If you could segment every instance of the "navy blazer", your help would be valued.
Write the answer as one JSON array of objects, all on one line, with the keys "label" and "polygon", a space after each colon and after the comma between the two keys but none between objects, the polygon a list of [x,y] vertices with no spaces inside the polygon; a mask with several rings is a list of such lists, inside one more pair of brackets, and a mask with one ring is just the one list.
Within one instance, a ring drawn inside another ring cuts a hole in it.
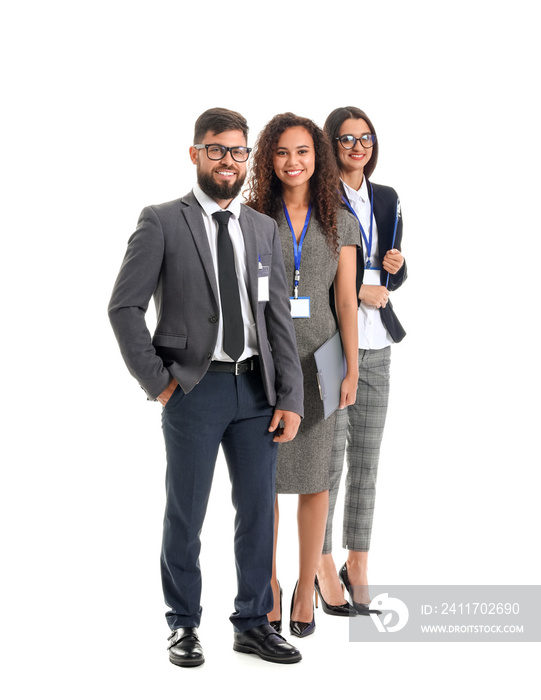
[{"label": "navy blazer", "polygon": [[[378,252],[381,262],[386,254],[392,248],[401,250],[403,223],[398,195],[392,187],[371,183],[367,178],[367,183],[369,198],[373,195],[374,217],[377,225],[378,237]],[[394,342],[400,342],[406,334],[393,309],[390,299],[385,308],[379,308],[382,321]],[[403,283],[407,277],[407,271],[406,260],[396,274],[388,274],[382,267],[380,277],[380,283],[391,291],[398,289]],[[360,239],[360,244],[357,250],[357,264],[356,287],[358,296],[364,275],[364,261],[362,236],[359,231]],[[345,192],[342,187],[341,195],[347,200]]]}]

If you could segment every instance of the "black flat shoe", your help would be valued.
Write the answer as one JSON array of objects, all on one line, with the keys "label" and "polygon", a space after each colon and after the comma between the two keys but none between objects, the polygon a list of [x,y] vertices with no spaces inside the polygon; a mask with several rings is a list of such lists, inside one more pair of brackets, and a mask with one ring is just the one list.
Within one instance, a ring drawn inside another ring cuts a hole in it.
[{"label": "black flat shoe", "polygon": [[297,588],[298,582],[297,580],[293,594],[291,603],[290,618],[290,630],[291,634],[295,636],[300,638],[308,636],[314,633],[315,629],[315,621],[314,610],[313,613],[312,621],[308,623],[307,622],[295,621],[291,619],[291,615],[293,611],[296,590]]},{"label": "black flat shoe", "polygon": [[355,602],[353,594],[353,587],[350,583],[347,571],[347,566],[345,562],[344,564],[338,573],[339,578],[340,578],[347,590],[351,600],[351,604],[352,604],[357,614],[364,615],[369,615],[370,613],[374,613],[380,615],[382,611],[374,609],[370,609],[368,605],[361,603]]},{"label": "black flat shoe", "polygon": [[270,626],[279,634],[282,630],[282,601],[283,593],[282,588],[278,582],[279,589],[280,593],[280,618],[277,620],[269,621]]},{"label": "black flat shoe", "polygon": [[327,614],[335,616],[356,616],[356,609],[347,602],[345,604],[337,605],[331,605],[326,602],[321,593],[317,576],[316,576],[314,585],[315,589],[315,604],[318,609],[318,597],[321,598],[322,606],[323,611]]},{"label": "black flat shoe", "polygon": [[299,662],[302,658],[300,651],[289,643],[268,624],[264,624],[253,628],[243,632],[235,632],[233,649],[238,652],[258,655],[261,659],[271,662],[287,664]]},{"label": "black flat shoe", "polygon": [[195,627],[189,628],[179,628],[173,631],[168,640],[170,643],[168,647],[170,662],[177,666],[192,667],[201,665],[205,661],[202,648]]}]

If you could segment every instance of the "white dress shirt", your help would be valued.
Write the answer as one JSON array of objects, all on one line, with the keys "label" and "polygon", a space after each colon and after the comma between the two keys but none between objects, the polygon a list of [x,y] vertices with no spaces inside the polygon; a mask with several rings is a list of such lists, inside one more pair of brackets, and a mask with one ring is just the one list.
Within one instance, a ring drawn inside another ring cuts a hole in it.
[{"label": "white dress shirt", "polygon": [[[239,222],[242,198],[239,194],[230,204],[227,209],[232,215],[229,220],[228,227],[233,248],[239,291],[241,309],[244,325],[244,351],[237,361],[241,361],[258,353],[256,328],[248,294],[248,288],[246,254],[243,234]],[[216,212],[225,211],[197,185],[193,189],[193,193],[202,208],[202,216],[206,231],[213,261],[217,287],[219,296],[217,241],[218,223],[211,215]],[[217,340],[212,359],[220,361],[232,361],[231,357],[223,351],[223,321],[221,312],[219,315]]]},{"label": "white dress shirt", "polygon": [[[382,321],[379,309],[361,301],[358,311],[358,325],[359,349],[380,349],[391,345],[393,341]],[[348,200],[362,224],[365,233],[368,239],[370,235],[370,224],[371,206],[365,177],[358,191],[354,190],[342,181]],[[381,268],[381,261],[379,256],[377,223],[374,217],[372,228],[372,246],[370,258],[372,267]],[[380,269],[364,269],[363,285],[381,285]],[[364,264],[368,259],[368,253],[366,244],[363,237],[363,246]]]}]

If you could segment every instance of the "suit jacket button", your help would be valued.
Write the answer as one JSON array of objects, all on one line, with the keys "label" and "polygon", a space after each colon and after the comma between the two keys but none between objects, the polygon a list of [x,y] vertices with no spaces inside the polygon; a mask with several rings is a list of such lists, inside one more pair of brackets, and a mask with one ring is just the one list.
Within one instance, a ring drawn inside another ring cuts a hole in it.
[{"label": "suit jacket button", "polygon": [[212,353],[208,353],[207,355],[207,359],[211,359],[212,357]]},{"label": "suit jacket button", "polygon": [[216,316],[211,316],[209,319],[210,322],[212,323],[216,323],[218,321],[218,317]]}]

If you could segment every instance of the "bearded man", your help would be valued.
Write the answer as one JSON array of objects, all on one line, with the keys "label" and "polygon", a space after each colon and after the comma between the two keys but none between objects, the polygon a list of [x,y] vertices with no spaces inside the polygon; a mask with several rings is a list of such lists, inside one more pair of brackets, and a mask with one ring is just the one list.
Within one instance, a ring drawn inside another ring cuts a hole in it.
[{"label": "bearded man", "polygon": [[[200,538],[219,447],[223,448],[232,486],[232,499],[236,510],[234,543],[238,584],[234,613],[229,617],[234,626],[234,650],[279,663],[300,662],[300,653],[268,624],[267,613],[274,607],[271,586],[276,453],[279,443],[294,439],[303,413],[302,373],[297,352],[279,236],[275,221],[242,205],[239,195],[246,173],[248,125],[242,115],[227,109],[209,109],[197,119],[190,158],[197,167],[197,185],[183,199],[144,208],[130,242],[110,300],[109,315],[126,365],[150,398],[162,404],[162,423],[167,455],[165,516],[161,560],[163,590],[168,612],[170,661],[179,666],[198,666],[205,661],[197,630],[201,620]],[[152,337],[144,320],[152,296],[157,308],[157,325]]]}]

